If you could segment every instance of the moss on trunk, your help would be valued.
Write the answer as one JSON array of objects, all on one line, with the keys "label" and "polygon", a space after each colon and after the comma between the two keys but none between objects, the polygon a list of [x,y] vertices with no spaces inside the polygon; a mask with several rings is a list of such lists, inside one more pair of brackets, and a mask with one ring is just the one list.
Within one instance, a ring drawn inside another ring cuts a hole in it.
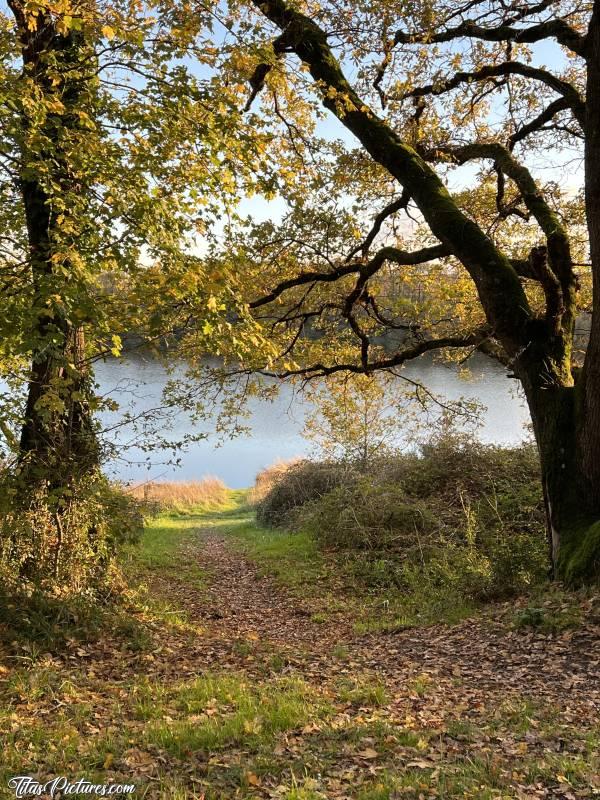
[{"label": "moss on trunk", "polygon": [[597,581],[600,577],[600,519],[590,524],[583,524],[575,525],[569,528],[568,524],[561,529],[560,545],[555,566],[556,577],[572,585],[578,585]]}]

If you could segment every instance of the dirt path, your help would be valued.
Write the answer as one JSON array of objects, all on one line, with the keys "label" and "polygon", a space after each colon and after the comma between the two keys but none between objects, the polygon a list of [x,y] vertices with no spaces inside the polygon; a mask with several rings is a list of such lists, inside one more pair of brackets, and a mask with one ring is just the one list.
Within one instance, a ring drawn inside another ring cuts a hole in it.
[{"label": "dirt path", "polygon": [[257,567],[235,550],[225,536],[206,529],[199,532],[201,546],[199,554],[200,563],[211,577],[211,584],[208,590],[207,605],[199,610],[200,616],[207,621],[216,620],[214,628],[225,636],[234,639],[256,635],[261,639],[280,647],[320,652],[338,640],[345,640],[350,634],[352,627],[350,619],[339,619],[333,624],[312,622],[312,613],[308,604],[287,594],[270,578],[261,574]]},{"label": "dirt path", "polygon": [[[243,557],[227,534],[210,528],[198,529],[198,540],[184,558],[196,558],[211,578],[206,593],[191,592],[187,585],[170,582],[159,590],[180,603],[205,630],[202,640],[192,644],[198,664],[205,668],[240,668],[254,673],[274,651],[283,654],[291,669],[323,684],[350,673],[368,675],[383,682],[391,695],[394,716],[411,715],[422,725],[434,727],[452,720],[477,720],[512,700],[546,707],[565,721],[592,725],[598,722],[600,711],[600,619],[556,635],[528,630],[510,631],[504,622],[488,618],[467,620],[455,626],[439,625],[425,628],[359,636],[353,632],[351,618],[340,615],[334,620],[314,622],[308,604],[284,591],[272,578],[262,575],[258,567]],[[181,642],[189,664],[189,642]]]},{"label": "dirt path", "polygon": [[[51,746],[22,750],[17,737],[13,757],[20,770],[25,751],[34,770],[56,775],[64,758],[53,744],[77,733],[77,750],[115,782],[136,777],[147,800],[346,800],[494,800],[592,800],[600,795],[600,619],[592,613],[584,624],[558,635],[508,628],[500,612],[449,627],[444,625],[359,636],[354,630],[350,609],[316,620],[311,596],[286,590],[243,555],[226,516],[213,515],[183,537],[172,566],[150,570],[148,600],[167,604],[162,616],[137,604],[139,617],[151,643],[135,649],[108,636],[86,646],[73,642],[62,653],[43,660],[41,675],[56,674],[50,691],[41,691],[32,703],[29,690],[18,695],[18,731],[37,730],[40,744],[47,735]],[[202,701],[193,700],[194,685],[205,680],[225,681],[225,688],[212,688]],[[79,703],[90,708],[92,723],[71,704],[74,690]],[[186,565],[199,565],[202,579],[189,580]],[[229,691],[248,693],[237,701],[229,700]],[[276,704],[263,714],[261,704]],[[299,685],[307,700],[295,696]]]},{"label": "dirt path", "polygon": [[[473,760],[496,750],[499,758],[518,761],[526,756],[543,763],[547,754],[582,750],[581,741],[576,735],[568,742],[569,725],[580,730],[597,729],[600,711],[600,619],[597,614],[580,627],[555,635],[529,630],[508,630],[506,624],[491,618],[468,620],[451,627],[442,625],[387,634],[356,636],[349,619],[338,619],[333,623],[315,623],[301,601],[290,597],[271,579],[260,575],[256,567],[241,556],[227,537],[207,529],[201,535],[201,560],[212,577],[208,607],[202,613],[222,639],[253,636],[289,651],[302,650],[302,658],[291,658],[292,667],[310,681],[334,686],[347,675],[364,675],[383,683],[388,694],[387,721],[436,731],[461,730],[478,731],[468,744],[448,735],[443,746]],[[556,783],[531,785],[515,797],[590,798],[600,793],[600,784],[578,791],[561,777]],[[519,719],[513,731],[500,721],[495,732],[489,717],[501,719],[506,708]],[[435,752],[420,763],[437,764]],[[341,647],[346,655],[341,660],[334,655]]]}]

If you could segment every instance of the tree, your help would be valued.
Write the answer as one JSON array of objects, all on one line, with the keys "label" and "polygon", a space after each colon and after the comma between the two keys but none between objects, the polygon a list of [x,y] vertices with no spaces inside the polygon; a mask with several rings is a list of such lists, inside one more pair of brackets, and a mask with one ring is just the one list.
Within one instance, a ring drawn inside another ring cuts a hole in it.
[{"label": "tree", "polygon": [[[206,325],[213,313],[211,283],[193,252],[199,236],[219,218],[246,179],[245,157],[257,168],[257,125],[241,153],[242,119],[232,106],[230,94],[214,80],[217,49],[207,46],[212,20],[210,8],[184,24],[177,8],[169,3],[154,12],[142,6],[72,0],[32,3],[9,0],[9,14],[0,15],[1,148],[0,283],[3,311],[0,320],[0,369],[12,382],[16,396],[1,398],[0,425],[12,462],[2,473],[2,553],[24,573],[43,576],[49,559],[56,575],[69,576],[65,533],[78,527],[83,540],[86,574],[95,574],[94,554],[100,559],[101,523],[96,500],[106,484],[99,471],[103,456],[96,413],[106,400],[97,396],[93,378],[93,362],[109,354],[120,355],[122,334],[135,331],[149,338],[171,334],[186,324],[186,299],[191,296],[204,307]],[[159,297],[149,286],[159,263],[164,283]],[[200,78],[180,63],[191,55],[205,71]],[[159,299],[175,307],[165,325],[157,310]],[[182,283],[178,277],[194,263],[195,278]],[[81,509],[93,494],[94,513],[87,516]],[[105,519],[115,510],[105,508]]]},{"label": "tree", "polygon": [[353,380],[348,376],[336,376],[316,388],[310,395],[315,409],[307,418],[304,431],[306,437],[314,442],[327,457],[342,458],[356,464],[365,472],[377,458],[385,454],[393,439],[394,429],[390,416],[394,410],[390,397],[382,380],[376,376],[358,375]]},{"label": "tree", "polygon": [[94,119],[97,102],[97,80],[85,80],[81,70],[87,60],[90,71],[97,67],[97,60],[82,26],[68,25],[44,6],[33,12],[20,2],[9,2],[16,24],[23,63],[19,116],[17,178],[26,228],[32,291],[31,320],[32,360],[25,413],[20,442],[20,456],[31,477],[50,477],[54,489],[62,483],[61,473],[74,457],[82,474],[97,465],[97,454],[89,409],[90,391],[86,368],[83,321],[73,318],[64,284],[79,269],[77,241],[84,235],[83,226],[88,213],[89,194],[88,175],[81,169],[82,153]]},{"label": "tree", "polygon": [[[581,3],[576,0],[402,4],[392,2],[324,3],[315,8],[287,0],[255,0],[256,25],[246,24],[258,62],[251,77],[250,106],[262,92],[263,112],[283,127],[281,136],[295,152],[303,180],[284,179],[282,191],[292,208],[280,225],[262,224],[236,246],[235,263],[255,261],[247,298],[252,315],[278,349],[263,361],[262,370],[281,376],[313,376],[393,370],[427,352],[455,349],[462,355],[478,348],[502,360],[519,380],[528,401],[540,457],[555,575],[574,582],[597,576],[600,570],[600,221],[600,3]],[[542,186],[532,172],[536,154],[566,160],[584,149],[586,207],[554,181]],[[294,96],[308,117],[319,105],[359,143],[359,150],[310,135],[309,125],[286,117]],[[591,335],[581,364],[574,353],[574,327],[587,277],[576,269],[589,264],[593,286]],[[483,164],[469,185],[452,194],[444,181],[452,165]],[[413,298],[418,280],[429,288],[430,306],[447,311],[440,319]],[[542,66],[539,44],[554,43],[555,68]],[[380,347],[380,336],[403,331],[392,350]],[[388,289],[394,274],[409,288],[393,295]],[[413,216],[414,223],[396,223],[403,211]],[[372,207],[370,226],[363,227],[364,213]],[[421,240],[423,246],[412,250],[404,244]],[[322,335],[305,337],[307,326]],[[248,368],[261,369],[259,356]]]}]

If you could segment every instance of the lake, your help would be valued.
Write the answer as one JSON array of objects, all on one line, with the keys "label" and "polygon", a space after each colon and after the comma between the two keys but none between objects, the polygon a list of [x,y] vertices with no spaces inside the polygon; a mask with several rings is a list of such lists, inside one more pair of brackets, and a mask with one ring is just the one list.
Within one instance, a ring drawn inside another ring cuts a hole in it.
[{"label": "lake", "polygon": [[[205,427],[208,438],[194,443],[178,455],[179,465],[166,463],[169,457],[159,453],[146,453],[135,447],[108,466],[111,476],[127,481],[198,479],[207,474],[217,475],[232,489],[251,485],[257,472],[277,460],[307,455],[313,445],[302,436],[306,414],[312,408],[308,400],[285,384],[273,402],[255,399],[249,404],[251,435],[221,441]],[[485,407],[477,434],[481,441],[508,445],[520,442],[527,434],[529,415],[523,399],[517,391],[518,383],[508,378],[500,365],[479,353],[468,360],[472,378],[464,381],[456,367],[436,363],[429,357],[423,357],[408,364],[403,373],[409,378],[420,382],[440,398],[456,400],[462,397],[475,399]],[[96,365],[96,376],[102,394],[109,393],[121,402],[122,406],[141,411],[160,405],[162,391],[169,378],[163,365],[150,357],[135,356],[120,360],[112,360]],[[182,412],[175,417],[169,436],[176,440],[190,431],[190,418]],[[406,441],[406,433],[399,425],[392,434],[399,443]],[[119,439],[124,442],[131,438],[131,431],[119,430]],[[103,422],[109,426],[116,421],[115,415],[105,414]]]}]

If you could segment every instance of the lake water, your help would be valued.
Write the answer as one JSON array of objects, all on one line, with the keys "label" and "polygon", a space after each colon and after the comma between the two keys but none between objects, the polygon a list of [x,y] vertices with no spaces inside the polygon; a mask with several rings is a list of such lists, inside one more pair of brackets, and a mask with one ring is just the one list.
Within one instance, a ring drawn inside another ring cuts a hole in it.
[{"label": "lake water", "polygon": [[[166,463],[169,457],[158,453],[146,453],[134,446],[108,467],[110,475],[126,481],[197,479],[207,474],[219,476],[233,489],[251,485],[257,472],[277,460],[306,455],[313,445],[302,436],[305,416],[311,407],[306,399],[285,384],[274,402],[253,399],[250,405],[250,435],[222,441],[205,427],[209,438],[194,443],[178,455],[179,465]],[[463,380],[456,368],[433,362],[430,358],[424,357],[407,365],[404,372],[407,377],[420,382],[442,399],[474,398],[486,408],[477,434],[481,441],[504,444],[516,444],[526,436],[529,415],[523,400],[517,393],[517,382],[508,378],[502,366],[477,353],[469,361],[471,379]],[[139,411],[160,405],[162,391],[169,378],[163,366],[154,359],[139,357],[96,364],[96,377],[103,393],[110,393],[124,405]],[[168,435],[175,440],[190,432],[190,419],[185,413],[179,413]],[[401,443],[405,438],[405,434],[399,426],[394,434]],[[127,429],[118,433],[123,442],[132,435]],[[110,426],[117,418],[105,414],[104,424]]]}]

